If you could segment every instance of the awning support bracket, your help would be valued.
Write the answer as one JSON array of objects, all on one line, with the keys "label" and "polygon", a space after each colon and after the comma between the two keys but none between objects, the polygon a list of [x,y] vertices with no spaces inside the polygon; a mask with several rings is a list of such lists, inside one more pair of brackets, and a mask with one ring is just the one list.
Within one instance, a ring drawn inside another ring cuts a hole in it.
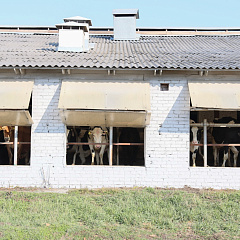
[{"label": "awning support bracket", "polygon": [[25,75],[26,73],[26,69],[19,68],[15,68],[13,69],[16,75]]},{"label": "awning support bracket", "polygon": [[116,71],[114,70],[107,70],[108,75],[114,75],[115,76],[116,75]]},{"label": "awning support bracket", "polygon": [[62,69],[62,74],[65,75],[66,74],[70,75],[71,74],[71,70],[69,69]]},{"label": "awning support bracket", "polygon": [[204,71],[203,70],[198,72],[200,76],[208,76],[209,71],[208,70]]},{"label": "awning support bracket", "polygon": [[154,72],[154,76],[160,75],[161,77],[162,75],[162,69],[157,70],[159,69],[155,69]]}]

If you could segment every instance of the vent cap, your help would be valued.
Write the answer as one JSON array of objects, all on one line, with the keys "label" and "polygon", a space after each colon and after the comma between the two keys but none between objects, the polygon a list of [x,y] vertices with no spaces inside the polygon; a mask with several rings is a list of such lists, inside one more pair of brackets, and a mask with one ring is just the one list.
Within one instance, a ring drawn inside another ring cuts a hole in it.
[{"label": "vent cap", "polygon": [[139,19],[139,10],[137,9],[116,9],[111,13],[113,13],[114,25],[114,40],[138,40],[140,35],[136,34],[136,19]]},{"label": "vent cap", "polygon": [[92,26],[91,20],[83,17],[77,16],[76,17],[64,18],[64,23],[58,24],[56,24],[57,29],[58,27],[59,33],[59,42],[58,51],[77,52],[87,52],[89,49],[89,26]]}]

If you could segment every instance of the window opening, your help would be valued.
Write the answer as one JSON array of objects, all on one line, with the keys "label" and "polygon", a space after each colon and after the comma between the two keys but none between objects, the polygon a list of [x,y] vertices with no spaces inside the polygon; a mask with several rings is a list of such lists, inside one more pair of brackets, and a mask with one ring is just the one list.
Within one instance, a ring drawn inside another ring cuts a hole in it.
[{"label": "window opening", "polygon": [[167,83],[161,83],[160,86],[160,90],[163,91],[169,91],[169,84]]},{"label": "window opening", "polygon": [[[109,128],[96,127],[102,130],[100,138],[100,142],[91,142],[88,140],[93,139],[94,132],[89,129],[89,127],[83,126],[68,126],[67,130],[66,163],[67,165],[96,165],[101,164],[101,158],[100,153],[102,146],[104,146],[103,161],[103,165],[110,165],[109,156]],[[131,166],[145,166],[144,157],[144,128],[117,127],[113,127],[113,140],[112,161],[112,165]],[[92,151],[90,148],[90,144],[97,146],[98,145],[98,149],[95,148],[94,164],[92,162]]]},{"label": "window opening", "polygon": [[[208,110],[204,111],[190,111],[190,166],[194,166],[194,160],[196,166],[204,166],[204,158],[206,155],[206,162],[205,166],[216,167],[239,167],[240,165],[239,155],[240,151],[240,122],[238,119],[239,115],[239,111],[219,111]],[[206,142],[205,148],[206,152],[205,154],[204,147],[204,122],[205,120]]]},{"label": "window opening", "polygon": [[[0,126],[0,165],[30,165],[31,145],[31,126]],[[30,99],[28,110],[30,114],[31,117],[32,115],[32,96]],[[15,149],[15,147],[14,142],[16,138],[17,142],[17,149]],[[15,163],[14,162],[14,156],[16,152],[17,156]]]}]

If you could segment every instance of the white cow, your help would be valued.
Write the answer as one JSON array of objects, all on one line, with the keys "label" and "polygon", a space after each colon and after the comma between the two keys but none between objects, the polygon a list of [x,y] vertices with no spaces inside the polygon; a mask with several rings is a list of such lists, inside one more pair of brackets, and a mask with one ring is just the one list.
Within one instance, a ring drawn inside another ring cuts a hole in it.
[{"label": "white cow", "polygon": [[94,165],[94,160],[96,155],[96,161],[98,166],[99,164],[99,156],[100,158],[100,165],[103,165],[103,157],[106,147],[106,145],[99,145],[102,143],[108,143],[108,131],[103,129],[102,127],[94,127],[93,129],[88,132],[88,143],[97,143],[93,145],[91,144],[89,145],[91,152],[92,156],[92,160],[91,165]]},{"label": "white cow", "polygon": [[[195,127],[190,127],[190,143],[193,144],[199,144],[200,142],[201,136],[201,132],[198,127],[197,127],[193,126]],[[191,145],[190,148],[191,156],[192,154],[193,167],[196,167],[196,163],[197,153],[199,153],[201,155],[199,146],[193,145]],[[195,122],[194,120],[190,120],[190,124]]]}]

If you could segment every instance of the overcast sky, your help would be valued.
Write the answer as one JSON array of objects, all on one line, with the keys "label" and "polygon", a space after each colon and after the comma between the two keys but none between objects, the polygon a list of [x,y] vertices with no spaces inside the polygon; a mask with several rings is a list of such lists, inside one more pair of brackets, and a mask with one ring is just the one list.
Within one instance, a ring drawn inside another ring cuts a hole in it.
[{"label": "overcast sky", "polygon": [[76,16],[80,16],[92,19],[93,26],[104,27],[113,27],[112,9],[139,8],[140,18],[137,22],[137,27],[227,27],[240,27],[240,0],[8,0],[0,0],[1,5],[0,25],[23,25],[34,26],[38,25],[43,26],[54,26],[55,24],[62,23],[64,18]]}]

